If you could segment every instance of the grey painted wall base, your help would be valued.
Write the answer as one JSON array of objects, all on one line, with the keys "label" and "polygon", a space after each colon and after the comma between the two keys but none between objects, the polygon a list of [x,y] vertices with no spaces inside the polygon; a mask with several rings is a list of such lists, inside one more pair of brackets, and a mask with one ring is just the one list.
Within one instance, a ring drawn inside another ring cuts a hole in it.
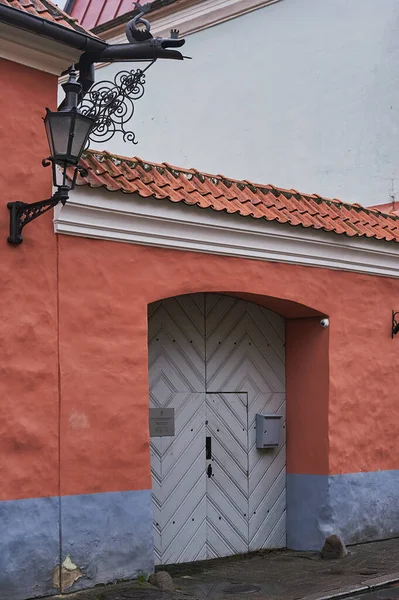
[{"label": "grey painted wall base", "polygon": [[[72,574],[76,564],[78,577],[68,588],[69,592],[120,579],[134,578],[141,572],[149,573],[153,572],[152,504],[151,490],[118,492],[0,502],[0,580],[1,600],[18,600],[59,593],[53,581],[54,572],[61,559]],[[298,550],[320,550],[326,536],[332,533],[340,534],[347,544],[363,542],[399,536],[399,470],[327,476],[317,475],[287,475],[287,547]],[[61,517],[61,549],[60,544],[60,513]]]},{"label": "grey painted wall base", "polygon": [[322,475],[301,475],[293,474],[287,475],[287,547],[296,550],[320,550],[326,537],[333,533],[340,534],[347,545],[399,536],[399,470],[326,476]]},{"label": "grey painted wall base", "polygon": [[117,580],[135,578],[140,572],[153,573],[154,558],[152,530],[152,503],[151,490],[145,490],[18,500],[0,502],[0,600],[20,600],[59,593],[59,563],[64,563],[62,580],[65,591],[70,592]]},{"label": "grey painted wall base", "polygon": [[70,496],[61,497],[61,550],[63,562],[68,555],[83,574],[67,591],[74,591],[91,587],[98,584],[119,580],[135,578],[141,572],[149,574],[154,570],[154,557],[152,527],[152,497],[151,490],[144,490]]},{"label": "grey painted wall base", "polygon": [[27,499],[0,502],[0,596],[2,600],[17,600],[58,593],[59,589],[53,586],[52,577],[54,569],[59,562],[59,497]]}]

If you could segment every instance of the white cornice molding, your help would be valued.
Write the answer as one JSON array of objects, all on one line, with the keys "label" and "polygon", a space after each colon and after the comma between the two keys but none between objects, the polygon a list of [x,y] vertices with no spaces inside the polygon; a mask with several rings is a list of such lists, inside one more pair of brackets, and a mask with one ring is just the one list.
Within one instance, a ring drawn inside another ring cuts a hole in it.
[{"label": "white cornice molding", "polygon": [[144,199],[134,194],[112,193],[102,189],[92,189],[85,186],[75,189],[65,206],[58,205],[55,210],[54,227],[56,233],[179,250],[192,251],[252,259],[343,270],[382,276],[399,277],[399,243],[347,236],[245,217],[213,211],[166,200]]},{"label": "white cornice molding", "polygon": [[[171,28],[178,28],[182,38],[206,28],[214,26],[247,13],[281,1],[282,0],[203,0],[187,6],[180,7],[173,4],[168,7],[163,8],[151,15],[151,31],[154,36],[169,37]],[[122,43],[126,42],[125,30],[125,24],[116,27],[101,34],[109,43]]]},{"label": "white cornice molding", "polygon": [[8,60],[58,76],[74,62],[78,61],[82,51],[77,50],[55,41],[49,40],[37,35],[0,23],[0,57],[4,59]]}]

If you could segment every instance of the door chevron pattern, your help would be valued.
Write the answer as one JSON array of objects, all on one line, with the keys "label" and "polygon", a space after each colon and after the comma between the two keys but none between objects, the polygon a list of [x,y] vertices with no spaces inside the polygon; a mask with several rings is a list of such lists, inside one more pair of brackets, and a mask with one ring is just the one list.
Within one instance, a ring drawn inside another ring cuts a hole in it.
[{"label": "door chevron pattern", "polygon": [[[154,537],[156,564],[188,562],[260,549],[286,546],[285,531],[285,321],[276,314],[250,302],[227,296],[214,294],[195,294],[160,301],[149,306],[149,361],[150,407],[171,407],[175,408],[175,437],[151,438],[151,463],[153,486]],[[281,414],[282,418],[281,442],[278,448],[260,451],[256,449],[255,417],[257,413]],[[206,451],[206,438],[211,440],[211,459]]]},{"label": "door chevron pattern", "polygon": [[[231,297],[206,294],[204,305],[206,329],[206,392],[246,392],[248,400],[248,493],[249,500],[248,550],[253,551],[264,548],[285,547],[286,543],[285,448],[285,322],[278,315],[255,304]],[[282,441],[278,449],[256,450],[255,416],[258,412],[283,415]]]},{"label": "door chevron pattern", "polygon": [[226,556],[248,552],[248,439],[247,416],[247,397],[246,393],[236,394],[217,394],[206,394],[206,435],[211,437],[212,445],[210,464],[212,469],[212,476],[207,478],[207,513],[206,517],[207,527],[207,541],[212,545],[212,554],[208,552],[208,558],[216,556]]}]

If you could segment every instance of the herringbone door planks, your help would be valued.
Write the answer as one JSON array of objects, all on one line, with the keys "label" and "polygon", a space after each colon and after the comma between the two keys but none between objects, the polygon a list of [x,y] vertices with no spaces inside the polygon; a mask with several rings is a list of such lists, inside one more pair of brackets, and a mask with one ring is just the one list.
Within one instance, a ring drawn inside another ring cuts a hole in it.
[{"label": "herringbone door planks", "polygon": [[207,558],[215,558],[248,552],[248,438],[247,415],[247,395],[243,393],[239,394],[219,394],[206,394],[206,436],[211,437],[211,458],[206,462],[211,469],[211,476],[206,478],[206,492]]},{"label": "herringbone door planks", "polygon": [[[285,547],[286,541],[285,450],[285,327],[284,320],[278,315],[255,304],[231,297],[205,294],[206,350],[206,392],[231,392],[242,391],[248,394],[248,428],[249,444],[248,449],[249,471],[249,534],[248,547],[250,551],[266,548]],[[282,441],[277,449],[256,450],[255,417],[257,413],[283,415]]]}]

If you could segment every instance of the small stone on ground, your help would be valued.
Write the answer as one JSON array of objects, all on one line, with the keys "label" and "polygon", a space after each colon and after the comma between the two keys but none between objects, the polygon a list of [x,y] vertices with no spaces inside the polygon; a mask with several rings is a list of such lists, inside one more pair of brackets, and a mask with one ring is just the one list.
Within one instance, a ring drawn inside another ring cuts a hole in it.
[{"label": "small stone on ground", "polygon": [[156,573],[151,575],[148,579],[149,583],[157,587],[162,590],[169,591],[174,591],[174,586],[173,581],[171,576],[168,572],[164,571],[160,571]]},{"label": "small stone on ground", "polygon": [[324,545],[321,551],[321,557],[324,559],[340,559],[346,557],[348,553],[344,543],[340,536],[334,534],[327,537],[325,541]]}]

